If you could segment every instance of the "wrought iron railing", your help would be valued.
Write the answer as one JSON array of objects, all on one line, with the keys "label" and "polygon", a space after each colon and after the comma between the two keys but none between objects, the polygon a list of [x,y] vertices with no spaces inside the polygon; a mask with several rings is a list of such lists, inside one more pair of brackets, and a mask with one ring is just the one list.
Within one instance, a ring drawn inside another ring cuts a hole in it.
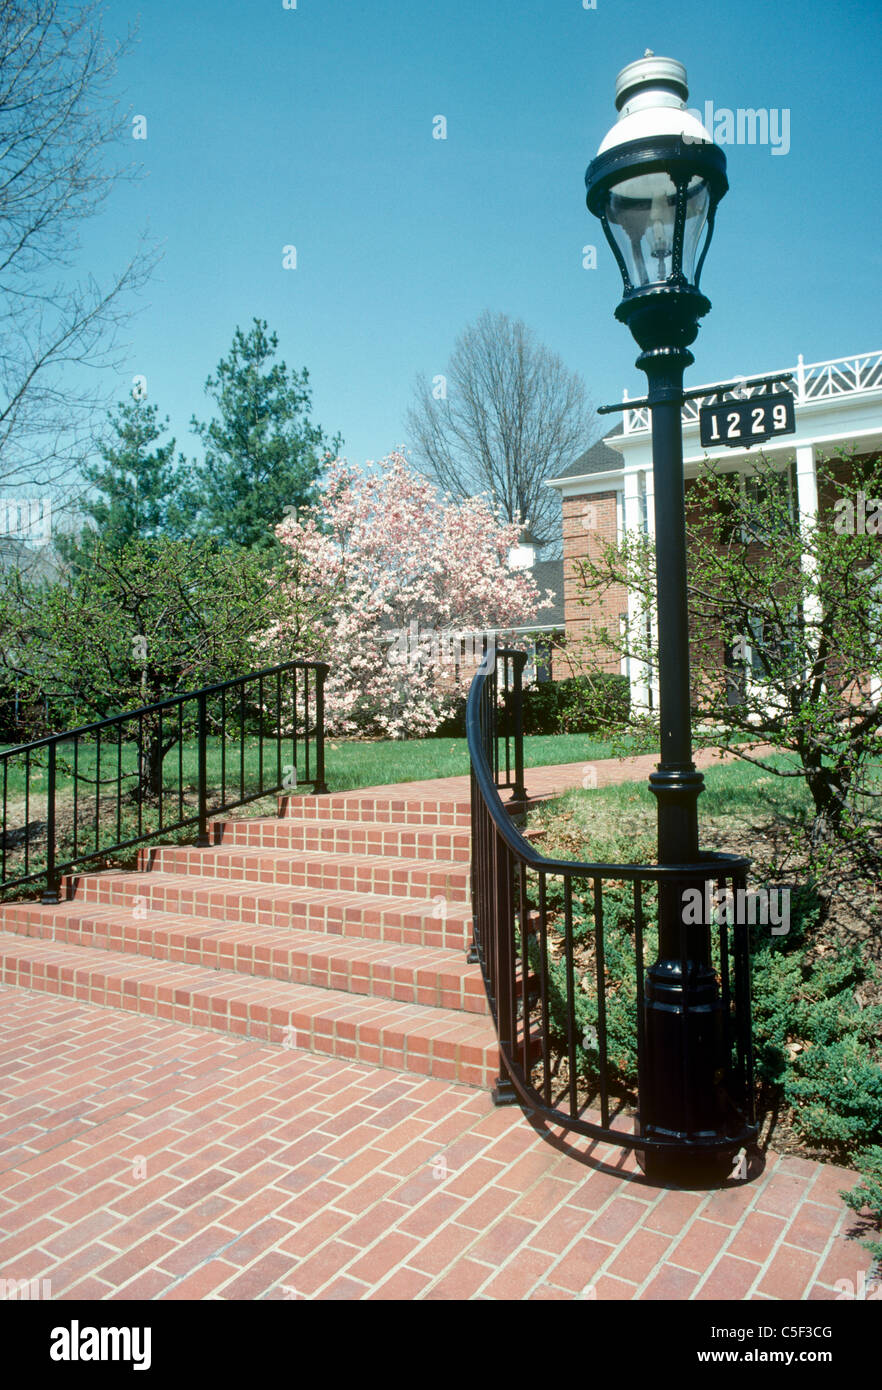
[{"label": "wrought iron railing", "polygon": [[186,693],[106,719],[0,751],[0,890],[45,880],[45,900],[54,901],[62,873],[186,827],[197,827],[199,843],[208,843],[208,816],[305,784],[326,792],[324,761],[324,683],[329,667],[323,662],[292,661]]},{"label": "wrought iron railing", "polygon": [[[577,862],[546,858],[520,834],[499,794],[498,785],[515,785],[496,774],[509,766],[499,742],[516,741],[518,683],[508,679],[509,666],[523,666],[523,653],[488,652],[470,688],[466,719],[471,768],[473,955],[480,963],[499,1042],[500,1071],[494,1095],[498,1104],[517,1099],[556,1125],[640,1151],[672,1151],[672,1141],[642,1134],[641,1091],[654,1060],[646,1055],[644,981],[647,958],[654,954],[654,912],[659,895],[698,889],[702,902],[723,903],[722,893],[745,891],[748,859],[707,854],[696,864],[671,866]],[[695,1032],[702,1045],[683,1059],[682,1093],[685,1136],[679,1148],[730,1155],[756,1139],[747,928],[717,909],[709,961],[690,959],[690,935],[685,926],[681,935],[679,969],[684,980],[695,971],[712,969],[718,982],[718,1004]],[[693,1081],[709,1080],[724,1119],[710,1140],[690,1111]]]}]

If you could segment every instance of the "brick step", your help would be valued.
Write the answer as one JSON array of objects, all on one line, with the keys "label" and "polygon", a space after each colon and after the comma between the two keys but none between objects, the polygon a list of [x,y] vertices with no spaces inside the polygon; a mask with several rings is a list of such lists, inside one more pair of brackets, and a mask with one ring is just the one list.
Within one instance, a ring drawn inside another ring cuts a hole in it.
[{"label": "brick step", "polygon": [[451,861],[428,862],[403,857],[348,854],[331,854],[321,851],[256,850],[244,846],[236,848],[177,846],[151,846],[138,852],[138,865],[141,870],[233,880],[246,884],[265,884],[347,892],[430,898],[441,897],[450,902],[465,902],[469,896],[470,872],[467,864]]},{"label": "brick step", "polygon": [[264,927],[249,927],[127,905],[89,909],[85,904],[70,902],[52,906],[33,903],[10,904],[0,909],[1,930],[42,940],[163,960],[367,996],[479,1014],[487,1013],[486,998],[478,966],[466,964],[464,952],[330,936],[326,933]]},{"label": "brick step", "polygon": [[182,963],[148,960],[117,952],[42,941],[0,931],[0,981],[11,985],[203,1028],[247,1039],[302,1048],[320,1053],[484,1088],[491,1086],[498,1067],[498,1050],[491,1020],[430,1007],[367,998],[333,990],[253,978]]},{"label": "brick step", "polygon": [[471,809],[468,797],[450,800],[421,799],[413,796],[396,797],[392,794],[367,794],[363,792],[344,792],[318,795],[279,796],[279,815],[284,818],[344,821],[351,823],[382,821],[387,824],[402,824],[470,829]]},{"label": "brick step", "polygon": [[267,849],[322,851],[331,853],[401,857],[410,859],[463,862],[470,862],[470,834],[468,830],[448,827],[396,825],[381,821],[357,823],[330,820],[256,817],[217,821],[210,828],[214,842],[222,846],[241,845]]},{"label": "brick step", "polygon": [[227,879],[183,874],[110,870],[64,878],[61,897],[81,904],[124,905],[246,925],[305,930],[362,939],[465,951],[471,942],[471,909],[466,903],[450,902],[442,894],[435,899],[355,892],[317,892],[315,888],[250,884]]}]

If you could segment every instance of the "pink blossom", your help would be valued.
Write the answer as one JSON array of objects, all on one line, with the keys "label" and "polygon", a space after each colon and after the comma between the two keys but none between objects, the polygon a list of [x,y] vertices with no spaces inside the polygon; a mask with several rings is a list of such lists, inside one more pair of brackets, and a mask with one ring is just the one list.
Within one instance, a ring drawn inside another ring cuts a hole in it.
[{"label": "pink blossom", "polygon": [[369,471],[358,471],[343,458],[329,461],[318,505],[280,523],[275,532],[288,553],[283,590],[292,614],[261,636],[262,644],[280,659],[290,659],[304,606],[316,612],[315,635],[305,647],[301,638],[296,655],[328,660],[332,666],[326,686],[327,729],[333,735],[372,733],[394,738],[431,733],[468,687],[474,668],[466,664],[457,678],[452,661],[395,656],[396,638],[416,623],[420,632],[448,633],[506,629],[529,624],[543,600],[529,571],[508,568],[508,552],[517,542],[520,525],[502,520],[486,496],[462,500],[440,495],[432,483],[409,467],[403,451],[395,451]]}]

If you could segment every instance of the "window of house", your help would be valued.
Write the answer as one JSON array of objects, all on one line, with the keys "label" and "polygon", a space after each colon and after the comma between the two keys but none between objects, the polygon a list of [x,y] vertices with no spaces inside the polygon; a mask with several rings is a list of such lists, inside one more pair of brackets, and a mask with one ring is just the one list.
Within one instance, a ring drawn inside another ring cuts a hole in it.
[{"label": "window of house", "polygon": [[553,644],[552,637],[536,639],[535,648],[535,679],[537,684],[553,680],[552,667],[552,650]]},{"label": "window of house", "polygon": [[775,535],[786,531],[796,517],[796,493],[795,464],[790,464],[783,471],[743,476],[741,480],[742,497],[746,507],[762,509],[763,521],[759,521],[755,515],[743,519],[741,525],[741,539],[746,544],[753,542],[768,546],[774,543]]},{"label": "window of house", "polygon": [[[747,673],[756,682],[769,681],[771,673],[780,673],[783,663],[797,660],[798,646],[795,632],[786,620],[784,623],[762,616],[750,618],[747,632],[729,645],[726,654],[727,680],[732,692],[728,703],[738,703],[743,694],[743,682]],[[793,624],[798,624],[798,614],[793,614]]]}]

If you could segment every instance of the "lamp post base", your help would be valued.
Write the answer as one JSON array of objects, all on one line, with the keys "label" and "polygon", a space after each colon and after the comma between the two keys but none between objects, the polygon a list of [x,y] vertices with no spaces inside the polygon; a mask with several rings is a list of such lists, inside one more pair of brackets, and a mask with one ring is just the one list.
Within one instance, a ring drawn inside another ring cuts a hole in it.
[{"label": "lamp post base", "polygon": [[[643,1150],[637,1152],[637,1162],[645,1177],[657,1185],[665,1184],[694,1190],[717,1189],[730,1177],[734,1180],[739,1176],[737,1159],[742,1146],[734,1140],[730,1149],[703,1152],[699,1149],[689,1153],[673,1147],[670,1153],[659,1150]],[[741,1180],[746,1180],[746,1171]]]}]

